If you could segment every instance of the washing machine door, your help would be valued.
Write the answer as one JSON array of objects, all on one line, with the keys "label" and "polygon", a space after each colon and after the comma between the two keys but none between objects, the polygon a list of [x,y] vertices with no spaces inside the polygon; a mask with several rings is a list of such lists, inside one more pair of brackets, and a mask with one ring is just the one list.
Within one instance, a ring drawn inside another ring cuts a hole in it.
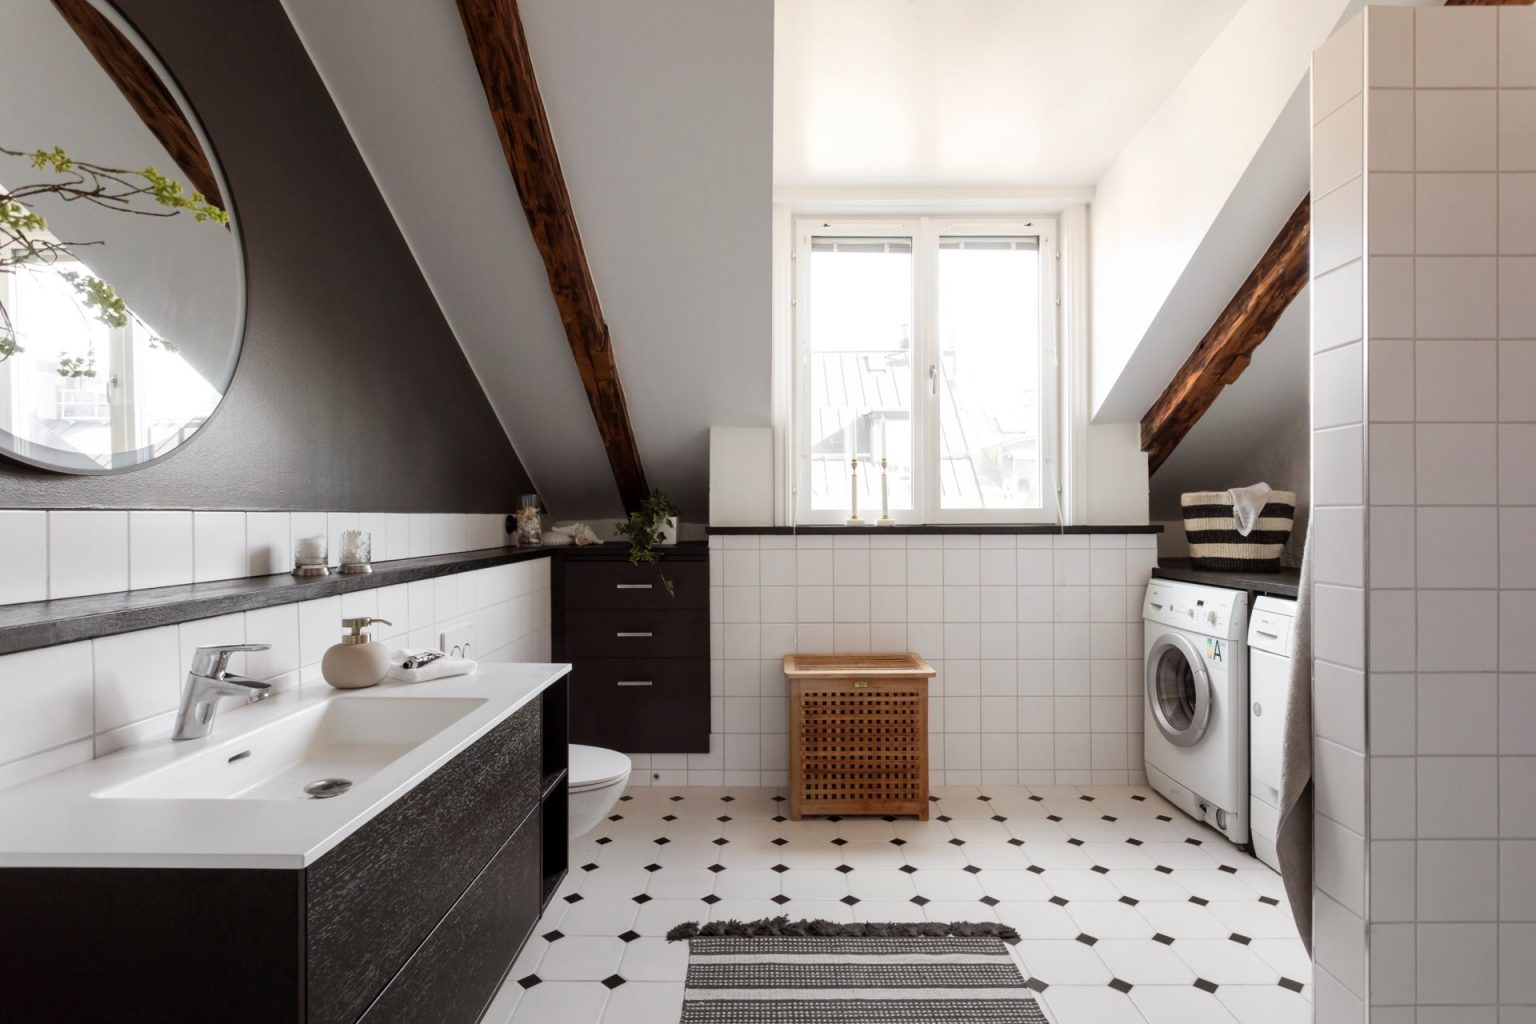
[{"label": "washing machine door", "polygon": [[1172,744],[1183,747],[1193,746],[1204,736],[1209,725],[1212,702],[1210,677],[1200,653],[1189,639],[1179,634],[1169,633],[1158,637],[1149,650],[1145,668],[1146,693],[1152,717],[1164,737]]}]

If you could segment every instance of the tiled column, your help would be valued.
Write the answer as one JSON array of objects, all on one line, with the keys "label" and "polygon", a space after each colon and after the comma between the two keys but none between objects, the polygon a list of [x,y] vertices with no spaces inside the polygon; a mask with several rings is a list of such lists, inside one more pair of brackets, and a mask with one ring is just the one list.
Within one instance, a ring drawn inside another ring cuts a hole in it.
[{"label": "tiled column", "polygon": [[[1530,8],[1371,8],[1327,43],[1314,60],[1314,319],[1313,400],[1317,578],[1318,884],[1318,1021],[1529,1023],[1536,1016],[1536,745],[1536,482],[1536,21]],[[1361,668],[1369,684],[1362,704],[1358,683]]]}]

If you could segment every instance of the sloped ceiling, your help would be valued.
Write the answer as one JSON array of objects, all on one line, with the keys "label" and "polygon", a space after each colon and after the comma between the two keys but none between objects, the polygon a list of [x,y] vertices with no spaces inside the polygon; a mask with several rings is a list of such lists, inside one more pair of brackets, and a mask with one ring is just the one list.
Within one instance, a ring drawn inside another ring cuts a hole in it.
[{"label": "sloped ceiling", "polygon": [[782,186],[872,185],[1092,185],[1245,1],[1235,0],[1096,0],[1091,4],[1052,0],[777,0],[775,28],[775,184]]},{"label": "sloped ceiling", "polygon": [[[712,425],[766,426],[768,411],[773,8],[770,0],[522,0],[520,6],[544,100],[611,336],[650,485],[673,495],[689,518],[703,518],[707,501],[707,430]],[[494,129],[453,0],[283,0],[289,13],[490,400],[551,512],[562,518],[617,516],[621,503]]]}]

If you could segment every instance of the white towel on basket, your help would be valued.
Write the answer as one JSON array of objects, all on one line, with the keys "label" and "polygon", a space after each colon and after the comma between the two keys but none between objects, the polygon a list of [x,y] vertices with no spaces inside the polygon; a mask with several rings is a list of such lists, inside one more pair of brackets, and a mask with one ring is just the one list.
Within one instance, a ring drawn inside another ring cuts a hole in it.
[{"label": "white towel on basket", "polygon": [[1243,536],[1248,536],[1261,516],[1273,489],[1266,483],[1260,482],[1253,485],[1230,489],[1228,493],[1233,501],[1234,515],[1237,525],[1238,533]]}]

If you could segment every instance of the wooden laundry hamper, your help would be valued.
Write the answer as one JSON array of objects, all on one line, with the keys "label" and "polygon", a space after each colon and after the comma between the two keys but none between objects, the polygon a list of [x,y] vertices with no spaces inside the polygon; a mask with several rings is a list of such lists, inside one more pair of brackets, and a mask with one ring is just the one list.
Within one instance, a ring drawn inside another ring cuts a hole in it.
[{"label": "wooden laundry hamper", "polygon": [[783,658],[790,696],[789,744],[790,818],[800,820],[803,814],[873,814],[914,815],[926,821],[929,814],[928,728],[927,723],[928,681],[935,671],[916,653],[830,655],[792,654]]}]

